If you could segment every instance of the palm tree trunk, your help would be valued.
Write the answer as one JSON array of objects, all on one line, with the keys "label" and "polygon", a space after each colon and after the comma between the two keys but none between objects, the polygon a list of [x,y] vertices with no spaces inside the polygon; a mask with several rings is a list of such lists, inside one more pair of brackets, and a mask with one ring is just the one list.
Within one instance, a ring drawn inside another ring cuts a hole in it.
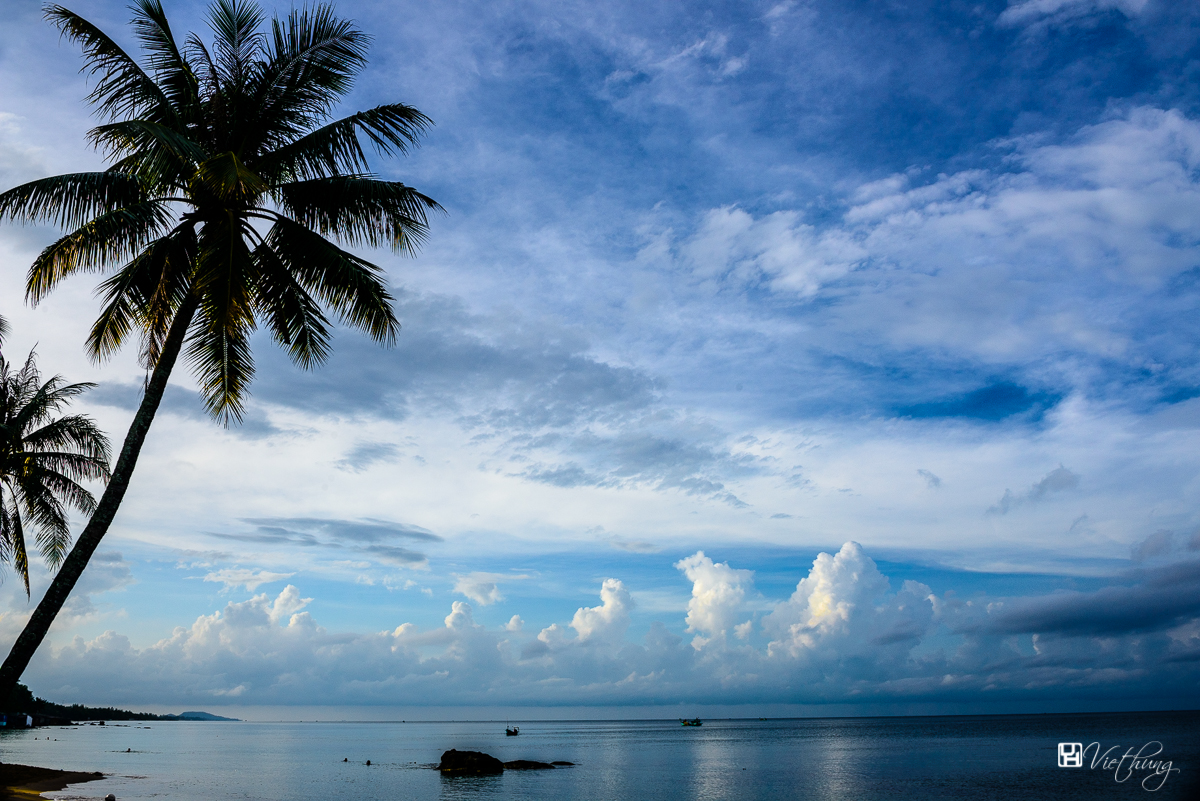
[{"label": "palm tree trunk", "polygon": [[197,306],[197,301],[189,295],[178,311],[146,387],[141,403],[128,432],[109,482],[88,524],[61,565],[50,586],[0,668],[0,705],[6,704],[13,690],[112,522],[123,499],[150,426],[159,406]]}]

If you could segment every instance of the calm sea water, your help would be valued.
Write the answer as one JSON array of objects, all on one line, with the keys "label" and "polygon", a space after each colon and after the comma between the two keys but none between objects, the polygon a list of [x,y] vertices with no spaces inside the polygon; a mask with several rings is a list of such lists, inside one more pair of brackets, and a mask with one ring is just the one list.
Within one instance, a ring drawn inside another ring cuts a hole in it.
[{"label": "calm sea water", "polygon": [[[0,732],[0,761],[109,773],[105,779],[49,795],[60,798],[165,799],[217,801],[326,801],[337,798],[364,801],[530,799],[578,799],[582,801],[805,799],[912,801],[1015,799],[1200,798],[1200,715],[1193,713],[1115,714],[841,719],[707,720],[701,728],[684,728],[676,721],[520,722],[520,737],[504,737],[504,723],[155,723],[59,728]],[[1138,784],[1150,771],[1136,771],[1125,782],[1117,782],[1114,769],[1090,768],[1090,754],[1082,769],[1057,767],[1059,742],[1099,743],[1115,757],[1158,740],[1176,769],[1156,793]],[[569,760],[577,767],[476,778],[445,778],[432,769],[443,749],[482,750],[502,759]]]}]

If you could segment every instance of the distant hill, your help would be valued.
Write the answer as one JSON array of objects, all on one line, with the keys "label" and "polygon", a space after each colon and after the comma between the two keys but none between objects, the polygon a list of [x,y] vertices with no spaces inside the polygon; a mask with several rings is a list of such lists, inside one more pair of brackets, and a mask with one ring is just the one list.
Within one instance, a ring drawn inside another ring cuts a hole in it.
[{"label": "distant hill", "polygon": [[224,717],[201,711],[187,711],[177,715],[166,715],[158,716],[158,720],[179,720],[202,721],[237,721],[240,719]]},{"label": "distant hill", "polygon": [[239,719],[219,716],[200,711],[189,711],[176,715],[160,715],[149,713],[140,713],[108,707],[90,707],[79,704],[63,705],[35,697],[25,685],[19,683],[1,711],[12,713],[23,713],[39,718],[62,719],[76,721],[82,720],[129,721],[169,721],[174,720],[197,721],[235,721]]}]

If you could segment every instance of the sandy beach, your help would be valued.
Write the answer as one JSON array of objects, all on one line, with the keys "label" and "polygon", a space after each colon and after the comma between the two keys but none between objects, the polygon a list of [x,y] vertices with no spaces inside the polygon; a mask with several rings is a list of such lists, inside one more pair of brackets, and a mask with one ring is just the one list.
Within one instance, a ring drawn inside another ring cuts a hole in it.
[{"label": "sandy beach", "polygon": [[28,801],[42,798],[41,792],[62,790],[69,785],[92,781],[103,778],[103,774],[99,772],[75,772],[17,764],[0,763],[0,801]]}]

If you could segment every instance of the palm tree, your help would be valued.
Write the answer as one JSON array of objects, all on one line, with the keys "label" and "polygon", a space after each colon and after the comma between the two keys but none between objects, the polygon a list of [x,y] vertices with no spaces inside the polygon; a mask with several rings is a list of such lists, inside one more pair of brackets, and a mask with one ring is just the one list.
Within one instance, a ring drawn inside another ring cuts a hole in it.
[{"label": "palm tree", "polygon": [[32,352],[22,368],[17,371],[0,355],[0,560],[11,563],[22,578],[28,596],[29,584],[26,530],[33,532],[44,559],[52,568],[59,566],[71,541],[67,515],[68,506],[90,515],[96,507],[95,497],[78,482],[109,478],[109,441],[90,419],[81,415],[55,416],[71,399],[94,385],[87,383],[68,384],[58,375],[42,383]]},{"label": "palm tree", "polygon": [[371,174],[363,139],[382,155],[402,154],[415,145],[431,121],[411,106],[389,103],[330,122],[333,110],[364,66],[369,38],[325,4],[295,9],[263,30],[263,11],[249,0],[216,0],[210,9],[211,48],[193,33],[179,47],[159,0],[134,0],[132,28],[145,53],[144,67],[93,24],[59,5],[46,6],[46,15],[67,38],[80,44],[95,84],[89,98],[104,122],[90,132],[90,141],[112,161],[107,171],[64,175],[31,182],[0,194],[0,217],[23,222],[49,221],[71,231],[40,253],[28,272],[27,299],[36,305],[61,281],[78,272],[110,272],[100,285],[103,306],[86,343],[91,357],[102,361],[137,332],[147,379],[142,399],[99,505],[0,670],[0,700],[8,696],[115,516],[172,370],[181,351],[196,378],[210,414],[225,424],[240,420],[253,369],[249,337],[261,322],[298,365],[312,369],[330,354],[330,313],[381,343],[392,344],[399,329],[382,269],[341,247],[388,245],[399,253],[411,253],[427,232],[427,212],[440,209],[436,202],[403,183],[384,181]]}]

